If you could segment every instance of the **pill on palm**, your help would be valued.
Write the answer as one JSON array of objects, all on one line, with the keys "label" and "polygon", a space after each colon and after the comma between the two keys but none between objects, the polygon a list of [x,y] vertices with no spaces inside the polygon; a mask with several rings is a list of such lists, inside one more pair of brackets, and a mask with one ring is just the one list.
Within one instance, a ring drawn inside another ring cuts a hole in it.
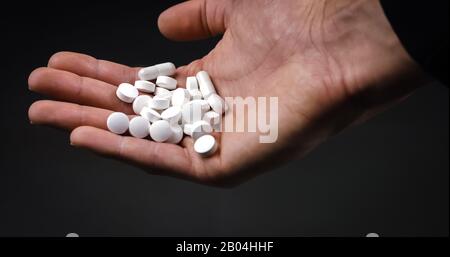
[{"label": "pill on palm", "polygon": [[197,121],[198,121],[202,120],[204,112],[204,107],[202,106],[202,102],[199,100],[195,101],[192,101],[186,104],[182,107],[182,117],[184,122],[191,124]]},{"label": "pill on palm", "polygon": [[149,107],[155,110],[161,111],[166,109],[169,108],[170,104],[170,99],[162,97],[163,96],[156,95],[149,103]]},{"label": "pill on palm", "polygon": [[129,124],[129,131],[132,136],[136,138],[142,139],[148,136],[149,134],[149,121],[143,117],[141,117],[139,116],[132,119]]},{"label": "pill on palm", "polygon": [[221,115],[213,111],[212,111],[205,113],[205,115],[203,116],[203,120],[207,122],[213,126],[213,127],[220,124],[221,122]]},{"label": "pill on palm", "polygon": [[128,103],[132,103],[139,94],[138,90],[132,85],[128,83],[121,83],[117,89],[116,94],[119,99],[124,102]]},{"label": "pill on palm", "polygon": [[167,121],[171,124],[178,124],[182,115],[181,110],[181,108],[177,106],[172,106],[174,107],[171,107],[161,113],[161,118]]},{"label": "pill on palm", "polygon": [[115,112],[110,115],[107,120],[107,127],[111,132],[119,135],[123,134],[128,131],[129,125],[129,120],[128,116],[123,113],[117,112]]},{"label": "pill on palm", "polygon": [[210,134],[214,131],[213,130],[212,126],[208,123],[202,120],[203,121],[194,122],[196,123],[192,124],[191,131],[191,135],[194,140],[196,140],[202,136],[205,135]]},{"label": "pill on palm", "polygon": [[191,96],[192,100],[199,100],[203,99],[203,96],[200,90],[196,89],[192,90],[189,91],[189,92]]},{"label": "pill on palm", "polygon": [[155,93],[155,96],[163,95],[166,94],[170,94],[171,96],[171,91],[168,90],[164,88],[160,87],[156,87],[155,91],[154,95]]},{"label": "pill on palm", "polygon": [[199,87],[198,82],[196,77],[188,77],[186,81],[186,89],[189,91],[199,90]]},{"label": "pill on palm", "polygon": [[171,101],[173,106],[177,106],[182,107],[182,106],[190,101],[190,94],[188,90],[181,88],[179,88],[172,92],[172,96]]},{"label": "pill on palm", "polygon": [[145,93],[154,93],[156,88],[156,85],[154,83],[147,81],[143,80],[139,80],[135,82],[135,86],[138,91]]},{"label": "pill on palm", "polygon": [[153,123],[159,120],[161,120],[161,115],[156,111],[148,107],[144,107],[141,112],[140,115],[150,122]]},{"label": "pill on palm", "polygon": [[223,98],[222,98],[216,94],[212,94],[207,100],[208,104],[210,105],[214,112],[218,113],[221,115],[228,111],[228,107],[226,103]]},{"label": "pill on palm", "polygon": [[204,98],[207,99],[211,94],[215,94],[216,92],[215,88],[208,73],[205,71],[200,71],[196,76],[199,86],[201,92]]},{"label": "pill on palm", "polygon": [[156,85],[159,87],[164,88],[169,90],[173,90],[176,89],[177,85],[177,80],[174,79],[170,77],[166,76],[160,76],[157,78]]},{"label": "pill on palm", "polygon": [[133,110],[135,113],[135,114],[139,115],[144,107],[147,107],[152,99],[153,98],[147,95],[141,95],[136,98],[133,103]]},{"label": "pill on palm", "polygon": [[170,128],[172,132],[171,137],[170,135],[169,139],[165,142],[173,144],[178,144],[182,141],[183,137],[183,130],[180,125],[173,124]]},{"label": "pill on palm", "polygon": [[153,80],[157,78],[159,76],[170,76],[174,75],[176,71],[176,67],[173,63],[167,62],[169,63],[164,63],[156,65],[141,69],[138,73],[138,77],[142,80]]},{"label": "pill on palm", "polygon": [[164,120],[160,120],[155,122],[150,126],[150,135],[153,140],[160,143],[167,141],[171,136],[172,135],[172,131],[170,128],[170,123]]},{"label": "pill on palm", "polygon": [[196,140],[194,147],[195,152],[202,156],[203,157],[209,157],[213,155],[218,149],[218,146],[216,141],[214,137],[210,135],[204,135]]}]

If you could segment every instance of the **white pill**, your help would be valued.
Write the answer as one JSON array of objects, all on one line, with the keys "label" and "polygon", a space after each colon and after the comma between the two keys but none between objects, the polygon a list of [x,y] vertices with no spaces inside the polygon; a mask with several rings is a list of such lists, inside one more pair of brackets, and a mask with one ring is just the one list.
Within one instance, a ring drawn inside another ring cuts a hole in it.
[{"label": "white pill", "polygon": [[200,104],[202,108],[202,111],[205,113],[209,111],[210,111],[211,108],[209,103],[207,102],[209,101],[203,100],[193,100],[192,102]]},{"label": "white pill", "polygon": [[141,112],[140,115],[147,120],[152,123],[157,122],[155,121],[161,120],[161,115],[156,111],[148,107],[144,107]]},{"label": "white pill", "polygon": [[164,120],[159,120],[161,121],[157,121],[150,126],[150,135],[152,139],[156,142],[157,142],[161,143],[166,141],[171,137],[172,133],[169,122],[168,122]]},{"label": "white pill", "polygon": [[203,116],[203,120],[207,122],[212,126],[215,127],[215,126],[220,124],[221,122],[221,115],[213,111],[212,111],[205,113],[205,115]]},{"label": "white pill", "polygon": [[181,110],[181,108],[177,106],[173,106],[162,112],[161,117],[163,119],[167,121],[171,124],[178,124],[178,123],[180,120],[182,115]]},{"label": "white pill", "polygon": [[180,126],[175,124],[176,125],[171,125],[170,130],[171,128],[172,133],[170,137],[166,142],[168,143],[175,144],[179,144],[183,139],[183,130]]},{"label": "white pill", "polygon": [[204,135],[197,140],[194,145],[194,150],[203,157],[209,157],[213,155],[218,149],[218,146],[214,137],[210,135]]},{"label": "white pill", "polygon": [[186,81],[186,89],[189,91],[199,90],[199,87],[198,82],[196,77],[188,77]]},{"label": "white pill", "polygon": [[142,80],[153,80],[157,78],[159,76],[170,76],[174,75],[176,71],[176,66],[172,63],[162,63],[164,64],[160,64],[141,69],[138,74],[139,78]]},{"label": "white pill", "polygon": [[147,95],[141,95],[136,98],[133,103],[133,110],[135,113],[135,114],[139,115],[144,107],[148,107],[149,104],[152,99],[153,98]]},{"label": "white pill", "polygon": [[135,86],[138,90],[139,91],[145,93],[154,93],[155,91],[156,85],[154,83],[147,81],[143,80],[139,80],[135,82]]},{"label": "white pill", "polygon": [[138,90],[132,85],[128,83],[123,83],[121,84],[120,84],[116,92],[117,97],[122,101],[128,103],[132,103],[139,94]]},{"label": "white pill", "polygon": [[209,75],[206,71],[200,71],[196,76],[199,85],[200,91],[201,91],[204,98],[206,99],[212,94],[216,93],[215,87],[214,86]]},{"label": "white pill", "polygon": [[107,126],[110,132],[120,135],[123,134],[128,130],[129,126],[129,120],[128,116],[123,113],[115,112],[117,113],[113,113],[108,117],[107,122]]},{"label": "white pill", "polygon": [[172,92],[172,97],[171,101],[173,106],[177,106],[181,107],[190,101],[190,94],[188,90],[181,88],[179,88]]},{"label": "white pill", "polygon": [[215,112],[220,114],[221,115],[228,111],[228,107],[226,103],[223,98],[216,94],[212,94],[208,97],[207,101],[210,106],[213,110]]},{"label": "white pill", "polygon": [[155,90],[155,96],[169,94],[171,95],[171,91],[168,90],[164,88],[158,87]]},{"label": "white pill", "polygon": [[150,125],[148,120],[143,117],[139,117],[141,116],[137,117],[136,117],[131,120],[129,126],[129,131],[130,133],[133,137],[141,139],[146,138],[149,134],[149,127]]},{"label": "white pill", "polygon": [[158,75],[161,76],[171,76],[175,74],[176,72],[176,66],[172,63],[169,62],[165,63],[159,64],[154,67],[156,67],[158,71]]},{"label": "white pill", "polygon": [[157,78],[156,85],[159,87],[164,88],[169,90],[173,90],[177,88],[177,80],[174,79],[170,77],[166,76],[160,76]]},{"label": "white pill", "polygon": [[166,98],[165,98],[162,96],[156,95],[149,103],[149,107],[155,110],[162,111],[160,110],[164,110],[168,108],[169,108],[170,104],[170,99]]},{"label": "white pill", "polygon": [[195,100],[197,101],[192,101],[186,104],[182,107],[182,118],[185,123],[187,123],[191,124],[197,121],[203,120],[202,119],[205,112],[201,101],[199,100]]},{"label": "white pill", "polygon": [[192,131],[191,135],[194,140],[196,140],[201,137],[205,135],[210,134],[214,131],[213,130],[212,126],[208,123],[204,121],[198,121],[193,124],[191,129]]},{"label": "white pill", "polygon": [[194,90],[190,90],[189,92],[191,96],[192,100],[199,100],[203,99],[203,96],[200,90],[196,89]]},{"label": "white pill", "polygon": [[183,127],[184,134],[189,135],[187,136],[192,136],[192,124],[184,124]]}]

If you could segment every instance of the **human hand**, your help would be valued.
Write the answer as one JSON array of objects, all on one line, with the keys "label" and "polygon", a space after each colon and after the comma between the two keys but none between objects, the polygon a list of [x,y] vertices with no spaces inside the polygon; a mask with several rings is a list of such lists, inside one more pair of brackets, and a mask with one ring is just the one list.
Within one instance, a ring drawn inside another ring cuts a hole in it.
[{"label": "human hand", "polygon": [[66,52],[56,54],[50,59],[48,67],[35,70],[29,77],[30,89],[59,101],[39,101],[30,106],[29,117],[33,124],[56,126],[72,131],[71,142],[74,146],[86,148],[101,154],[130,162],[154,174],[169,175],[215,185],[233,185],[250,178],[294,156],[303,156],[329,137],[352,125],[365,120],[381,110],[405,97],[424,81],[417,67],[404,50],[385,17],[378,1],[372,0],[355,1],[301,0],[270,1],[264,0],[234,1],[230,0],[191,0],[180,4],[164,12],[159,19],[160,30],[167,37],[176,40],[192,40],[209,37],[218,34],[225,34],[212,52],[204,57],[178,69],[176,77],[183,86],[186,77],[193,75],[201,69],[209,72],[220,95],[225,96],[256,97],[279,97],[279,137],[275,144],[259,144],[259,133],[225,133],[215,134],[221,149],[211,158],[203,159],[194,152],[192,139],[186,137],[180,146],[159,143],[112,134],[106,130],[106,119],[111,112],[118,111],[132,114],[131,107],[119,101],[115,96],[116,87],[119,83],[136,81],[138,69],[100,60],[84,55]]}]

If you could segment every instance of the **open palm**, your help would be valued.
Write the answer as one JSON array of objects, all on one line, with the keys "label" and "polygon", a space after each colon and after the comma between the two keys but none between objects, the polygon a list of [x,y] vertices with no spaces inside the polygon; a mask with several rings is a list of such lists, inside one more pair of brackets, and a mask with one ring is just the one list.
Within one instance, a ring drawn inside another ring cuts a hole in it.
[{"label": "open palm", "polygon": [[[161,32],[173,40],[194,40],[223,33],[223,38],[211,53],[204,57],[178,69],[176,77],[183,86],[186,78],[203,69],[209,72],[220,95],[224,96],[257,97],[279,97],[279,137],[275,144],[260,144],[258,133],[225,133],[215,134],[221,148],[212,158],[203,159],[193,151],[193,139],[185,138],[180,146],[157,143],[146,140],[112,134],[106,130],[106,118],[113,112],[118,111],[133,115],[130,105],[118,101],[115,95],[117,85],[124,82],[134,83],[139,69],[96,59],[85,55],[66,52],[56,54],[51,58],[47,67],[35,70],[30,76],[29,83],[30,89],[59,101],[38,101],[31,106],[29,112],[30,119],[33,123],[61,127],[72,131],[71,140],[73,145],[90,149],[101,154],[125,160],[144,168],[151,173],[175,176],[210,184],[232,184],[249,178],[295,155],[304,155],[331,135],[369,115],[379,107],[406,94],[410,90],[404,89],[393,95],[382,92],[383,97],[368,106],[355,105],[355,98],[376,82],[366,71],[377,67],[379,76],[387,76],[399,66],[413,65],[403,50],[388,56],[385,45],[373,43],[370,36],[342,37],[350,31],[339,24],[343,8],[356,8],[349,4],[336,5],[331,8],[326,5],[326,1],[304,0],[269,1],[191,0],[174,7],[161,15],[159,25]],[[387,21],[374,19],[373,23],[381,23],[387,38],[395,38],[388,25]],[[365,57],[384,56],[369,64],[365,63]],[[376,85],[383,89],[388,83]],[[389,46],[399,44],[395,39]]]}]

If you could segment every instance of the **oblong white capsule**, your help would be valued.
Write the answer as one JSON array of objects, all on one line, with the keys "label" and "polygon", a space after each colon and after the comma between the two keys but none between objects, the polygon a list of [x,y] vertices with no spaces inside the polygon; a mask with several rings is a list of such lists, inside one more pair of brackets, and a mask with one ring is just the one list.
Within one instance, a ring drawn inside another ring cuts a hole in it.
[{"label": "oblong white capsule", "polygon": [[138,73],[138,77],[142,80],[153,80],[157,78],[159,76],[170,76],[174,75],[176,71],[176,67],[173,63],[167,62],[169,63],[164,63],[144,68],[141,69]]},{"label": "oblong white capsule", "polygon": [[215,87],[214,86],[209,75],[206,71],[199,71],[196,76],[199,86],[201,92],[204,98],[206,99],[212,94],[216,93]]}]

